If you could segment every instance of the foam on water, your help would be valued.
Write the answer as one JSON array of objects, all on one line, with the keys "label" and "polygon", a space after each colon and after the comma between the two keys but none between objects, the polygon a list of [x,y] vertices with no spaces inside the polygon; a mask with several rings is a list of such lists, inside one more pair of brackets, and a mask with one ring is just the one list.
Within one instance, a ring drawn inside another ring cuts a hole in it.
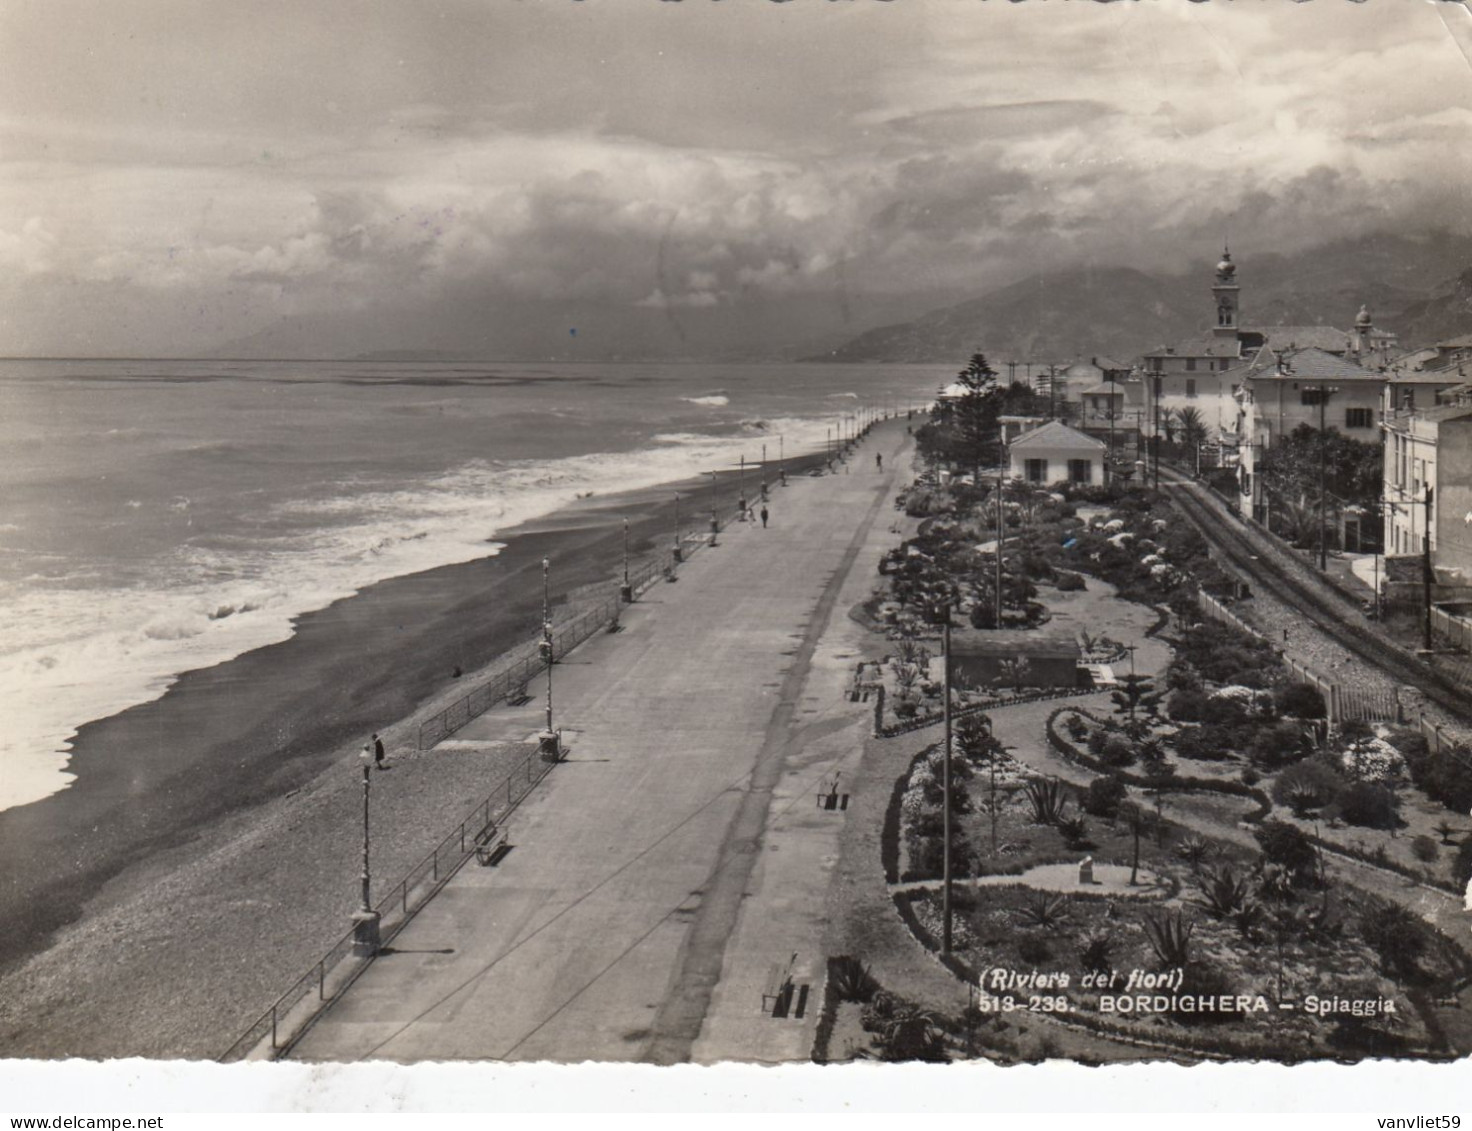
[{"label": "foam on water", "polygon": [[183,672],[214,665],[291,636],[293,619],[385,579],[493,555],[501,548],[492,536],[586,496],[654,486],[757,458],[756,446],[765,438],[768,460],[776,461],[778,434],[789,457],[819,448],[824,440],[824,421],[785,417],[740,423],[736,435],[660,434],[641,450],[584,454],[549,460],[475,461],[389,489],[347,488],[332,496],[279,500],[265,517],[272,536],[220,535],[181,545],[145,582],[107,586],[95,571],[80,571],[13,594],[4,601],[7,632],[0,646],[0,687],[7,687],[5,727],[0,729],[0,809],[52,795],[75,779],[65,768],[77,727],[160,697]]}]

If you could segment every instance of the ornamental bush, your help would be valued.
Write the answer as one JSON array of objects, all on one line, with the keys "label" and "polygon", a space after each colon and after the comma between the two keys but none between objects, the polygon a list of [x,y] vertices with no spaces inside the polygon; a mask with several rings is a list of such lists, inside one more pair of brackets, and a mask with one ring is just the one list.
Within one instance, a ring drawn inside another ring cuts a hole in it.
[{"label": "ornamental bush", "polygon": [[1349,824],[1374,829],[1393,829],[1399,826],[1398,803],[1394,790],[1377,782],[1362,781],[1351,783],[1338,796],[1335,807],[1340,818]]},{"label": "ornamental bush", "polygon": [[1316,854],[1312,843],[1306,834],[1295,826],[1281,820],[1271,819],[1262,823],[1254,834],[1265,859],[1286,869],[1297,879],[1315,874]]},{"label": "ornamental bush", "polygon": [[1293,682],[1275,689],[1274,696],[1278,714],[1305,719],[1320,719],[1325,717],[1325,706],[1322,694],[1313,685],[1302,682]]},{"label": "ornamental bush", "polygon": [[1105,775],[1094,779],[1087,788],[1081,800],[1081,806],[1086,813],[1106,819],[1113,819],[1117,814],[1120,806],[1128,795],[1127,787],[1120,779],[1112,775]]},{"label": "ornamental bush", "polygon": [[1171,720],[1178,722],[1204,722],[1204,714],[1207,708],[1208,696],[1203,690],[1182,688],[1172,691],[1167,702],[1166,713]]}]

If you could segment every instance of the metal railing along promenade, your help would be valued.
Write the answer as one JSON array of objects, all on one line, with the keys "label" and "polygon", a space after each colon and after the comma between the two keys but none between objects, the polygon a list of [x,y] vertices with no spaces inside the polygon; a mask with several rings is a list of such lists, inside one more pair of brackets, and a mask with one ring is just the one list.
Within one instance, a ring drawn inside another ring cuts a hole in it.
[{"label": "metal railing along promenade", "polygon": [[[483,683],[421,723],[418,734],[418,749],[425,750],[431,748],[492,707],[517,695],[546,665],[538,651],[538,638],[515,649],[503,659],[503,665]],[[600,631],[616,626],[622,605],[616,592],[612,596],[576,608],[553,626],[553,656],[559,659]],[[640,558],[629,570],[630,587],[636,594],[673,570],[676,564],[673,548]],[[682,559],[708,544],[708,535],[685,534],[680,543]],[[723,532],[729,528],[729,521],[720,526]]]},{"label": "metal railing along promenade", "polygon": [[[502,821],[554,767],[534,752],[527,755],[439,844],[373,904],[380,917],[381,942],[384,947],[476,852],[478,834]],[[219,1059],[223,1062],[242,1060],[257,1050],[273,1058],[289,1048],[321,1011],[342,995],[371,962],[368,957],[353,962],[354,933],[352,929],[336,940],[324,955],[249,1026]]]}]

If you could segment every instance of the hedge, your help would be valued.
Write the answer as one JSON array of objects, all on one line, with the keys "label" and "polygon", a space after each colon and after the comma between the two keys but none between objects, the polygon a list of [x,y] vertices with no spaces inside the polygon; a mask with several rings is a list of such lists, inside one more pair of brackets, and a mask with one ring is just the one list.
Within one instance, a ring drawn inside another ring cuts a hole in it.
[{"label": "hedge", "polygon": [[1160,781],[1143,775],[1120,770],[1076,747],[1056,730],[1056,721],[1066,711],[1070,710],[1099,720],[1085,709],[1060,707],[1051,713],[1047,719],[1046,730],[1050,745],[1063,757],[1097,773],[1110,774],[1131,785],[1149,789],[1159,789],[1170,792],[1211,792],[1250,799],[1259,804],[1257,810],[1244,815],[1242,820],[1255,823],[1266,817],[1273,809],[1273,802],[1263,790],[1237,782],[1176,776]]}]

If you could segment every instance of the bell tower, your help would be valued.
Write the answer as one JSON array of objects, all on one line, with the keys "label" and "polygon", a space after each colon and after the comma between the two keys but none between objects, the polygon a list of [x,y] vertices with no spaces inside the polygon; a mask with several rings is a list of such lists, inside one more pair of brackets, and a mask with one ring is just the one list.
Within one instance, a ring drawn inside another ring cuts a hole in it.
[{"label": "bell tower", "polygon": [[1239,326],[1239,287],[1235,279],[1236,266],[1232,261],[1229,250],[1224,246],[1222,258],[1216,266],[1215,282],[1212,288],[1216,312],[1216,322],[1212,332],[1214,338],[1237,340]]}]

